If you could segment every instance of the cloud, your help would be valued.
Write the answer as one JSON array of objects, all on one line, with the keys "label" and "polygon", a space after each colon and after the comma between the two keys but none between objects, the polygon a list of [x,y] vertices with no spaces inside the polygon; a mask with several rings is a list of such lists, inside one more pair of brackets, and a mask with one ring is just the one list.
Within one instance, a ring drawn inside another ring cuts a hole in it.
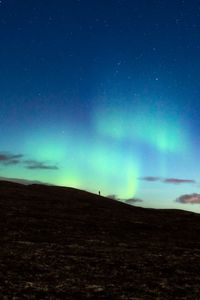
[{"label": "cloud", "polygon": [[14,154],[1,152],[0,155],[0,164],[7,165],[15,165],[21,162],[21,158],[24,156],[21,154]]},{"label": "cloud", "polygon": [[23,160],[21,159],[25,156],[22,154],[15,154],[7,152],[0,152],[0,165],[7,166],[19,164],[25,164],[25,168],[35,170],[33,169],[50,170],[58,170],[59,168],[55,165],[51,165],[44,162],[42,162],[35,160]]},{"label": "cloud", "polygon": [[184,204],[200,204],[200,194],[193,193],[195,194],[186,194],[181,196],[176,199],[176,202]]},{"label": "cloud", "polygon": [[110,194],[112,195],[108,195],[107,198],[108,198],[119,201],[123,202],[130,205],[135,205],[136,203],[143,202],[143,200],[136,198],[124,199],[120,198],[115,194]]},{"label": "cloud", "polygon": [[125,202],[126,204],[133,205],[139,202],[143,202],[143,200],[136,198],[129,198],[131,199],[126,199]]},{"label": "cloud", "polygon": [[148,176],[139,178],[140,180],[152,182],[159,181],[162,179],[160,177]]},{"label": "cloud", "polygon": [[146,176],[148,177],[144,177],[138,178],[141,180],[150,182],[154,182],[159,181],[164,183],[173,184],[189,184],[196,183],[196,181],[194,180],[188,179],[172,178],[165,178],[150,176]]},{"label": "cloud", "polygon": [[106,197],[114,200],[120,200],[117,195],[113,194],[109,195]]},{"label": "cloud", "polygon": [[49,165],[43,162],[41,162],[34,160],[27,160],[25,161],[24,161],[26,165],[27,170],[28,169],[37,170],[35,169],[48,170],[58,170],[59,168],[55,165]]},{"label": "cloud", "polygon": [[196,183],[196,182],[195,180],[185,179],[171,178],[167,178],[162,180],[164,183],[179,184],[183,184],[187,183],[191,184],[192,183]]}]

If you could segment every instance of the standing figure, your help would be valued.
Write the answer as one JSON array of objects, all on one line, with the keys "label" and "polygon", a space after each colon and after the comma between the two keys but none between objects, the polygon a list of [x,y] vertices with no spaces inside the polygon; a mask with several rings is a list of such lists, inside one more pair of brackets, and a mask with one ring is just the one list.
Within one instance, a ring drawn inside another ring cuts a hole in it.
[{"label": "standing figure", "polygon": [[98,192],[100,197],[101,194],[100,191]]}]

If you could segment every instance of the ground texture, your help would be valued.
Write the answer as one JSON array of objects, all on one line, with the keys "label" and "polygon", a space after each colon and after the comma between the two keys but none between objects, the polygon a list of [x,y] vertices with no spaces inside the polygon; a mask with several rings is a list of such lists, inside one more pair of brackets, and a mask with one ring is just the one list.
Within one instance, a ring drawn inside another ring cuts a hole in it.
[{"label": "ground texture", "polygon": [[12,183],[0,182],[0,299],[6,300],[11,299],[19,300],[28,299],[78,299],[101,299],[114,300],[123,299],[134,300],[141,299],[146,300],[185,299],[200,300],[200,215],[176,210],[152,210],[129,206],[124,204],[79,190],[37,185],[25,186]]}]

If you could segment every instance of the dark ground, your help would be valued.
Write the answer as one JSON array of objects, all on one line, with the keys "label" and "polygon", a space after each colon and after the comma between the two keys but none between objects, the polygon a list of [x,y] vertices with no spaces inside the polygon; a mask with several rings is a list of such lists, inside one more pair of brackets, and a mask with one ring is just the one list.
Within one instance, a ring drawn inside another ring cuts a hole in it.
[{"label": "dark ground", "polygon": [[177,210],[157,210],[134,207],[109,199],[74,189],[35,185],[25,186],[13,183],[0,182],[0,224],[1,236],[0,259],[0,299],[6,300],[11,299],[19,300],[26,299],[92,299],[96,300],[101,299],[113,300],[124,299],[141,299],[145,300],[168,299],[200,299],[200,215]]}]

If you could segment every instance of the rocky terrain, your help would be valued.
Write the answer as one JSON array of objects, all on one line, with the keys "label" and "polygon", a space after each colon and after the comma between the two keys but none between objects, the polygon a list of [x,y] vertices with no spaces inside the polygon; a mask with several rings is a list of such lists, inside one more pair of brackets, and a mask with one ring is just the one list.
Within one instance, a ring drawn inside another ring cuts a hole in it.
[{"label": "rocky terrain", "polygon": [[6,300],[11,299],[19,300],[26,299],[92,299],[96,300],[101,299],[111,300],[126,299],[133,300],[141,299],[145,300],[168,299],[200,299],[200,215],[189,212],[174,210],[154,210],[130,206],[116,201],[75,189],[50,186],[34,185],[25,186],[19,184],[0,181],[0,234],[1,239],[0,250],[0,299]]}]

